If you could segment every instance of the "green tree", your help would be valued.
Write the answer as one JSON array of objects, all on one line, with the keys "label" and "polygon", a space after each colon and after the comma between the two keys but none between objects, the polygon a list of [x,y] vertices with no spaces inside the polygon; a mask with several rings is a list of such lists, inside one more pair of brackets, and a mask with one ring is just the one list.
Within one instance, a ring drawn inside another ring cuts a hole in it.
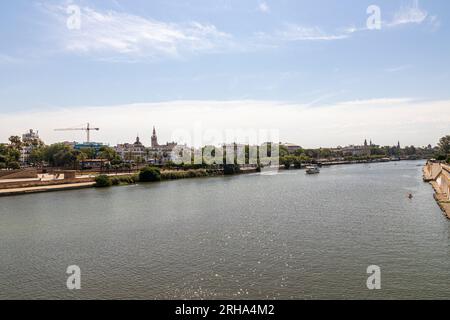
[{"label": "green tree", "polygon": [[438,144],[439,152],[444,155],[446,155],[450,154],[450,135],[448,135],[446,136],[441,138]]},{"label": "green tree", "polygon": [[18,162],[12,161],[14,162],[11,162],[7,163],[7,167],[11,169],[20,169],[20,166]]},{"label": "green tree", "polygon": [[322,149],[323,148],[319,149],[319,157],[322,158],[330,158],[331,156],[331,150],[326,148]]},{"label": "green tree", "polygon": [[35,165],[41,165],[44,160],[45,150],[45,148],[41,146],[36,146],[36,147],[32,149],[30,154],[28,160],[29,163]]},{"label": "green tree", "polygon": [[[287,147],[283,145],[279,145],[279,155],[280,157],[284,157],[289,155],[289,151]],[[271,156],[270,154],[269,156]]]},{"label": "green tree", "polygon": [[294,155],[297,156],[302,156],[300,155],[304,154],[305,150],[304,149],[300,147],[301,148],[299,148],[294,151]]},{"label": "green tree", "polygon": [[46,148],[43,154],[43,159],[47,162],[52,166],[61,167],[71,167],[76,168],[78,164],[79,158],[83,152],[78,150],[75,150],[69,146],[62,143],[58,143],[50,145]]},{"label": "green tree", "polygon": [[139,181],[144,182],[149,182],[160,181],[161,179],[160,169],[155,167],[148,166],[140,170],[139,177]]},{"label": "green tree", "polygon": [[7,152],[8,148],[6,144],[0,144],[0,162],[6,162],[6,160]]},{"label": "green tree", "polygon": [[117,153],[114,148],[108,147],[109,146],[104,146],[99,149],[99,155],[98,153],[99,158],[104,159],[111,161],[117,158],[118,157]]},{"label": "green tree", "polygon": [[285,156],[280,158],[280,162],[285,168],[286,169],[290,169],[290,168],[294,162],[294,161],[293,157],[289,156]]},{"label": "green tree", "polygon": [[8,145],[4,144],[0,145],[0,162],[5,164],[3,166],[7,168],[18,169],[18,167],[20,167],[18,163],[20,159],[21,154],[20,150],[21,150],[22,143],[20,137],[16,136],[12,136],[9,138],[10,144]]},{"label": "green tree", "polygon": [[112,185],[112,182],[109,176],[105,175],[100,175],[95,178],[96,185],[95,183],[96,188],[97,187],[108,187]]},{"label": "green tree", "polygon": [[87,158],[90,159],[95,159],[97,155],[97,153],[96,149],[92,148],[81,148],[80,151],[87,155]]},{"label": "green tree", "polygon": [[293,160],[294,168],[297,169],[301,169],[302,165],[304,161],[303,160],[303,156],[295,156]]},{"label": "green tree", "polygon": [[11,146],[16,149],[21,149],[22,145],[22,142],[20,137],[18,136],[11,136],[9,139]]},{"label": "green tree", "polygon": [[409,146],[405,147],[405,154],[408,155],[416,155],[417,153],[417,151],[415,147],[413,146],[411,146],[407,147]]}]

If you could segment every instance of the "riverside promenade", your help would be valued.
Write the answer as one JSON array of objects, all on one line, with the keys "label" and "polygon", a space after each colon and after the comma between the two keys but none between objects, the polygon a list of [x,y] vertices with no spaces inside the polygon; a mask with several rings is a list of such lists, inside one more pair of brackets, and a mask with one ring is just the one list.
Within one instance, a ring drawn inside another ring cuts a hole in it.
[{"label": "riverside promenade", "polygon": [[432,185],[435,192],[434,197],[436,201],[446,216],[450,219],[450,166],[446,164],[441,163],[427,162],[423,169],[423,178],[425,182],[428,182]]},{"label": "riverside promenade", "polygon": [[[33,177],[12,179],[0,179],[0,197],[37,193],[81,189],[95,187],[96,185],[95,179],[98,174],[93,173],[85,175],[77,175],[74,171],[60,174],[35,174]],[[169,180],[204,177],[211,176],[224,176],[223,170],[217,170],[213,173],[209,173],[202,169],[198,170],[192,170],[182,171],[166,170],[161,172],[162,180]],[[105,174],[111,178],[118,177],[130,177],[139,173],[137,171],[132,173],[123,173]],[[240,174],[254,173],[258,170],[254,167],[243,167],[239,173]]]},{"label": "riverside promenade", "polygon": [[76,189],[89,188],[94,186],[96,182],[82,182],[80,183],[75,183],[61,184],[41,186],[32,187],[18,188],[4,189],[0,189],[0,197],[4,196],[21,195],[26,194],[43,192],[58,191],[71,190]]},{"label": "riverside promenade", "polygon": [[[35,193],[59,191],[88,188],[95,186],[95,175],[83,175],[77,176],[73,175],[69,177],[64,175],[40,174],[33,178],[13,179],[0,179],[0,197]],[[127,174],[111,174],[111,176],[129,175]]]}]

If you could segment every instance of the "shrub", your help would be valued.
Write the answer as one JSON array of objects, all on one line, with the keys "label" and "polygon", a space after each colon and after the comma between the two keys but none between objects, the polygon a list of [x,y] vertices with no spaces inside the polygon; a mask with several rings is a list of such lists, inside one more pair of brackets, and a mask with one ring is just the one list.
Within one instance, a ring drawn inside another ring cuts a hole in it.
[{"label": "shrub", "polygon": [[96,188],[97,187],[108,187],[112,185],[113,184],[112,181],[109,176],[105,175],[100,175],[95,178],[96,185],[95,183]]},{"label": "shrub", "polygon": [[240,168],[239,165],[231,164],[225,164],[223,167],[224,175],[231,175],[236,174],[240,172]]},{"label": "shrub", "polygon": [[142,169],[141,170],[139,174],[139,181],[144,182],[150,182],[159,181],[161,180],[161,176],[160,169],[155,167],[146,167]]},{"label": "shrub", "polygon": [[280,162],[281,162],[285,168],[285,169],[289,170],[291,166],[293,163],[293,159],[290,157],[284,157],[283,159],[282,157]]},{"label": "shrub", "polygon": [[301,169],[302,164],[302,160],[301,162],[300,157],[296,157],[294,161],[294,168],[297,169]]},{"label": "shrub", "polygon": [[20,169],[20,166],[18,162],[9,162],[7,165],[8,168],[16,170],[16,169]]},{"label": "shrub", "polygon": [[129,176],[130,175],[127,175],[123,176],[115,176],[111,178],[111,184],[115,186],[123,184],[135,184],[137,180],[138,180],[137,175]]},{"label": "shrub", "polygon": [[197,170],[177,171],[165,171],[161,172],[161,179],[164,180],[173,180],[190,178],[201,177],[206,177],[212,174],[207,170],[201,169],[202,170]]},{"label": "shrub", "polygon": [[450,156],[448,156],[446,161],[449,165],[450,163]]}]

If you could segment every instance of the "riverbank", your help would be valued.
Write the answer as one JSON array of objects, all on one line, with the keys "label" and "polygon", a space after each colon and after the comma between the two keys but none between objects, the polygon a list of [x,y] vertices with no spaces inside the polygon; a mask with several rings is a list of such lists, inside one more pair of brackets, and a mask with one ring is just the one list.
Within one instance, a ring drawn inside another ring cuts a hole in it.
[{"label": "riverbank", "polygon": [[[95,176],[92,175],[87,177],[80,176],[73,179],[60,179],[43,181],[34,179],[28,180],[22,180],[2,181],[0,184],[0,197],[37,193],[63,191],[96,187]],[[200,169],[192,170],[166,170],[161,172],[161,181],[208,177],[224,176],[223,170],[207,169]],[[137,182],[137,173],[130,174],[108,175],[112,182],[112,186],[117,186],[133,184]],[[258,172],[256,168],[243,168],[241,171],[234,174],[245,174]]]},{"label": "riverbank", "polygon": [[423,178],[425,182],[429,182],[432,186],[435,192],[434,194],[434,198],[441,209],[447,218],[450,219],[450,166],[445,164],[428,162],[423,169]]},{"label": "riverbank", "polygon": [[80,183],[71,183],[67,184],[51,185],[31,187],[20,188],[4,189],[0,189],[0,197],[6,196],[23,195],[27,194],[47,192],[56,191],[61,191],[79,189],[90,188],[94,186],[96,182],[82,182]]}]

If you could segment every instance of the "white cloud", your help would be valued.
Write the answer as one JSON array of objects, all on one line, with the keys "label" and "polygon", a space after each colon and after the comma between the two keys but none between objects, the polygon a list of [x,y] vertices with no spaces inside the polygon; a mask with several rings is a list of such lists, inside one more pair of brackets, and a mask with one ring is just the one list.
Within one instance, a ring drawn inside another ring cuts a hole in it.
[{"label": "white cloud", "polygon": [[394,18],[390,25],[394,26],[399,25],[415,23],[416,24],[420,24],[426,20],[428,16],[427,12],[419,7],[419,3],[418,0],[413,0],[412,5],[408,6],[403,6],[394,16]]},{"label": "white cloud", "polygon": [[213,129],[224,133],[226,129],[279,129],[281,140],[296,143],[306,147],[321,147],[360,143],[366,138],[370,138],[378,144],[386,145],[395,143],[399,140],[404,144],[426,145],[436,143],[439,138],[448,133],[448,123],[450,123],[450,101],[417,101],[405,98],[399,99],[378,99],[344,102],[330,105],[311,107],[306,105],[273,101],[181,101],[98,107],[77,107],[65,109],[0,115],[0,141],[6,141],[11,134],[20,134],[30,128],[39,129],[40,134],[47,143],[68,140],[84,140],[84,132],[53,132],[55,127],[69,127],[80,123],[89,122],[102,129],[93,135],[94,140],[113,143],[133,141],[137,131],[145,144],[149,144],[152,126],[156,124],[161,142],[171,140],[173,132],[178,129],[184,129],[193,132],[194,125],[200,121],[204,130]]},{"label": "white cloud", "polygon": [[411,5],[402,6],[394,15],[392,21],[387,24],[390,27],[395,27],[404,25],[413,24],[419,25],[424,23],[428,23],[433,29],[437,29],[440,25],[440,22],[437,16],[431,15],[419,5],[419,0],[412,0]]},{"label": "white cloud", "polygon": [[261,2],[258,6],[258,10],[261,12],[265,13],[269,13],[270,12],[270,8],[266,2]]},{"label": "white cloud", "polygon": [[[283,41],[289,42],[294,41],[330,41],[347,39],[358,33],[371,31],[368,28],[352,26],[344,28],[338,28],[331,32],[327,32],[318,26],[306,26],[290,23],[285,23],[283,27],[271,33],[257,32],[256,35],[259,40],[272,42]],[[384,26],[391,27],[395,27],[403,25],[428,23],[434,30],[440,26],[440,22],[437,16],[428,14],[428,12],[420,8],[419,5],[418,0],[413,0],[411,5],[402,7],[394,14],[394,18],[390,22],[386,22]]]},{"label": "white cloud", "polygon": [[214,25],[201,23],[193,21],[182,24],[178,23],[171,23],[154,20],[131,14],[113,11],[102,12],[86,7],[81,9],[81,27],[78,31],[65,28],[68,15],[63,7],[47,7],[52,14],[56,17],[60,27],[58,37],[64,49],[71,52],[97,55],[101,58],[112,60],[117,59],[136,59],[166,57],[180,57],[186,54],[193,54],[203,52],[212,52],[231,47],[233,44],[231,35],[217,29]]},{"label": "white cloud", "polygon": [[353,31],[349,31],[345,30],[339,33],[333,34],[325,32],[319,27],[316,26],[312,27],[308,27],[290,23],[284,25],[284,28],[278,30],[270,34],[261,32],[257,34],[258,38],[263,40],[282,41],[322,41],[339,40],[348,38]]},{"label": "white cloud", "polygon": [[386,72],[393,73],[404,71],[412,68],[414,66],[410,65],[400,65],[398,66],[390,67],[385,69]]},{"label": "white cloud", "polygon": [[398,106],[403,105],[409,103],[411,104],[415,102],[415,100],[410,98],[380,98],[376,99],[370,99],[360,100],[348,101],[337,104],[337,106],[354,106],[369,107],[378,106],[382,107],[391,106]]}]

